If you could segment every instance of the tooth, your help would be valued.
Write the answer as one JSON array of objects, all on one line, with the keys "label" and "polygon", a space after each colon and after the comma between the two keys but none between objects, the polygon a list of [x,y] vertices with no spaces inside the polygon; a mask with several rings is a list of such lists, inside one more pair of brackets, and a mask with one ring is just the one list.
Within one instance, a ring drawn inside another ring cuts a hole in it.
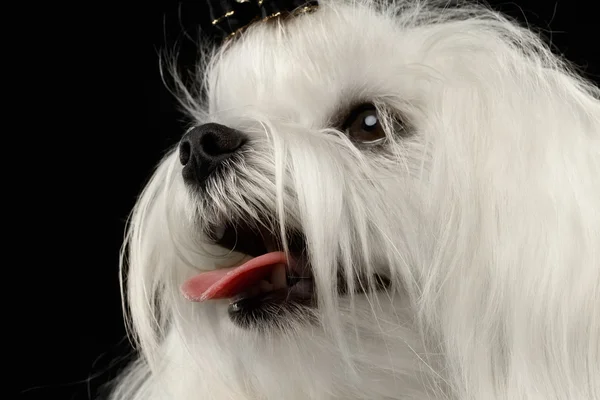
[{"label": "tooth", "polygon": [[213,233],[214,237],[214,239],[218,241],[222,239],[224,236],[226,228],[225,225],[220,225],[215,228]]},{"label": "tooth", "polygon": [[273,268],[271,278],[271,282],[274,290],[285,288],[287,285],[286,272],[286,268],[285,264],[278,264]]},{"label": "tooth", "polygon": [[293,286],[293,290],[297,292],[300,292],[304,294],[310,294],[313,292],[313,288],[312,283],[309,279],[301,279]]},{"label": "tooth", "polygon": [[262,291],[267,292],[272,291],[273,289],[273,285],[270,283],[264,280],[262,280],[259,282],[259,286]]}]

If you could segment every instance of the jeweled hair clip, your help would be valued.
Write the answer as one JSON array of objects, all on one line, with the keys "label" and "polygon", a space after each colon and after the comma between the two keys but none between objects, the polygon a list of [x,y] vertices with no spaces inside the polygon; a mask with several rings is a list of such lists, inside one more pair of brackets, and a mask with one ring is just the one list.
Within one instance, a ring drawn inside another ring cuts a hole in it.
[{"label": "jeweled hair clip", "polygon": [[276,18],[283,18],[290,15],[297,15],[314,11],[318,6],[318,2],[315,0],[217,0],[208,2],[209,11],[213,27],[223,35],[226,39],[234,36],[255,22]]}]

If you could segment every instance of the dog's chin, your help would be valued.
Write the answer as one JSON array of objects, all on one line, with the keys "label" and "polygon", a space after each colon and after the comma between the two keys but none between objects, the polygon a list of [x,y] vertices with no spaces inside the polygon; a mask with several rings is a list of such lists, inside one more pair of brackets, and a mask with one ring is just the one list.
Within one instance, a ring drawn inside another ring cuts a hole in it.
[{"label": "dog's chin", "polygon": [[[287,262],[283,265],[272,265],[265,277],[257,281],[253,280],[239,288],[237,293],[229,298],[228,316],[235,325],[245,329],[265,329],[282,328],[299,323],[318,324],[318,292],[314,278],[313,267],[310,261],[310,252],[303,233],[298,229],[287,232],[284,246],[281,235],[274,233],[274,230],[258,224],[251,225],[244,220],[235,220],[211,229],[209,236],[211,242],[227,250],[245,255],[244,260],[252,259],[285,251]],[[354,285],[350,285],[339,267],[335,285],[338,295],[346,297],[351,289],[354,295],[363,295],[370,290],[383,291],[389,289],[390,281],[386,276],[376,275],[370,281],[364,277],[356,277]],[[375,283],[373,287],[366,284],[367,281]]]}]

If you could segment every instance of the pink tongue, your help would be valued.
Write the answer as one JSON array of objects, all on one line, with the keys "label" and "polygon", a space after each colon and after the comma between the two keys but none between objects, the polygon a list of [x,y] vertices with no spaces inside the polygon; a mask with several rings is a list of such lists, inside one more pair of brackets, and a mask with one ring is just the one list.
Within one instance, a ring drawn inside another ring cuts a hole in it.
[{"label": "pink tongue", "polygon": [[286,263],[285,253],[281,252],[272,252],[252,259],[240,266],[236,267],[220,269],[200,274],[187,280],[181,287],[182,292],[188,300],[200,302],[211,299],[217,299],[230,298],[240,293],[244,290],[263,279],[267,278],[270,274],[273,266]]}]

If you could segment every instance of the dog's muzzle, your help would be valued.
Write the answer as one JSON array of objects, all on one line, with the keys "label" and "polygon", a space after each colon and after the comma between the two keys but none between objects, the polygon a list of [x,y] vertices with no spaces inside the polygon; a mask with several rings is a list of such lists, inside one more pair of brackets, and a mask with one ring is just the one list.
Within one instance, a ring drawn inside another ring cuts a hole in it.
[{"label": "dog's muzzle", "polygon": [[247,141],[247,137],[241,132],[223,125],[212,123],[208,123],[193,128],[184,135],[179,144],[179,159],[183,167],[182,174],[185,182],[189,185],[203,185],[212,173],[213,173],[230,158],[240,150]]},{"label": "dog's muzzle", "polygon": [[[280,233],[276,212],[258,209],[255,215],[229,215],[217,225],[204,226],[207,241],[228,251],[243,254],[245,262],[239,265],[202,272],[186,280],[181,287],[182,293],[188,300],[198,302],[229,299],[228,313],[232,322],[239,326],[248,328],[283,327],[285,321],[314,323],[315,311],[318,307],[318,298],[310,255],[305,234],[299,227],[287,227],[284,234]],[[215,123],[210,123],[193,128],[184,135],[179,145],[179,159],[183,166],[182,176],[187,186],[211,193],[211,182],[218,186],[221,180],[227,180],[227,175],[218,171],[225,171],[240,159],[249,139],[243,132]],[[387,290],[390,286],[389,279],[375,274],[374,279],[375,287],[368,288],[366,276],[357,274],[352,289],[355,293],[367,294],[372,290]],[[339,295],[349,294],[350,286],[342,267],[337,265],[337,291]],[[218,192],[216,196],[207,195],[205,201],[212,201],[223,194]]]}]

